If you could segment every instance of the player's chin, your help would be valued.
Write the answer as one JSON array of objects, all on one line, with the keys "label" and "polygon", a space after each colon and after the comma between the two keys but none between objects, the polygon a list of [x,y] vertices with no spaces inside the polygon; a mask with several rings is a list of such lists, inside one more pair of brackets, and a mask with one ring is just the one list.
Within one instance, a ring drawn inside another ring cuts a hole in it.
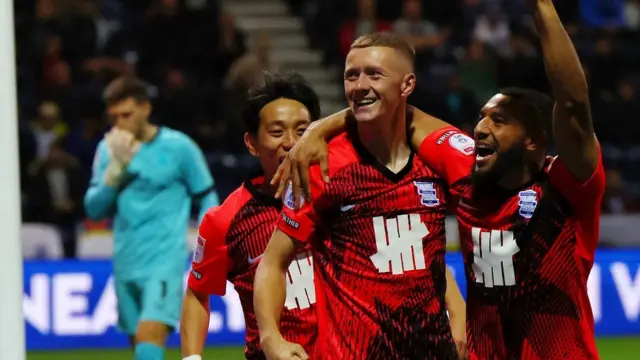
[{"label": "player's chin", "polygon": [[474,172],[478,173],[479,174],[486,173],[490,172],[491,169],[497,160],[497,154],[493,154],[488,156],[482,157],[476,157],[474,168]]}]

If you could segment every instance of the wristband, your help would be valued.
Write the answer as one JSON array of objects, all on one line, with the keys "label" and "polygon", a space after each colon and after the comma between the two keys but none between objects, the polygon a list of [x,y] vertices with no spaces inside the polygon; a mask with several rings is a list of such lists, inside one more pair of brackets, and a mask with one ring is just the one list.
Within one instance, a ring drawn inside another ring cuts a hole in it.
[{"label": "wristband", "polygon": [[202,357],[199,355],[190,355],[186,357],[181,360],[202,360]]}]

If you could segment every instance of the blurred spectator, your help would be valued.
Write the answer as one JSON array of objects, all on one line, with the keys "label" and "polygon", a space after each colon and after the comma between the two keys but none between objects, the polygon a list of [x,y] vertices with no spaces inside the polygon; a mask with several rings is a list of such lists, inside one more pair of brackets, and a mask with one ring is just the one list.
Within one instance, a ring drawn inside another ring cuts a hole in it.
[{"label": "blurred spectator", "polygon": [[622,214],[627,212],[632,209],[633,205],[630,200],[632,197],[625,191],[624,180],[621,172],[617,169],[608,169],[606,172],[606,187],[603,202],[603,212],[613,214]]},{"label": "blurred spectator", "polygon": [[450,123],[455,126],[460,127],[464,124],[473,123],[477,120],[480,106],[474,93],[463,85],[461,77],[456,74],[450,76],[447,80],[444,100],[445,100],[447,111],[447,116],[443,117]]},{"label": "blurred spectator", "polygon": [[[233,63],[241,57],[247,51],[244,34],[236,25],[235,19],[232,14],[226,11],[221,11],[219,18],[219,44],[217,49],[215,64],[217,75],[223,78],[228,72]],[[262,51],[268,52],[268,49],[263,49]],[[266,58],[269,54],[263,54]]]},{"label": "blurred spectator", "polygon": [[83,214],[82,202],[86,181],[82,176],[78,161],[64,150],[64,144],[61,137],[51,144],[49,153],[38,165],[28,187],[27,194],[27,208],[25,221],[53,224],[60,232],[63,242],[65,257],[74,257],[77,239],[76,228],[77,219]]},{"label": "blurred spectator", "polygon": [[376,4],[375,0],[357,0],[357,13],[355,19],[349,20],[343,24],[340,30],[340,48],[344,59],[349,51],[350,47],[354,40],[363,35],[374,32],[383,31],[387,31],[391,29],[390,24],[386,21],[378,19],[376,15]]},{"label": "blurred spectator", "polygon": [[138,44],[139,61],[137,67],[140,76],[153,83],[160,84],[171,70],[184,70],[186,63],[189,42],[187,41],[189,33],[189,19],[177,0],[158,0],[146,12],[145,17],[138,30],[139,35]]},{"label": "blurred spectator", "polygon": [[99,0],[77,0],[72,12],[64,14],[63,18],[62,35],[63,51],[65,60],[76,70],[73,76],[81,81],[94,82],[101,87],[112,78],[127,70],[127,66],[123,58],[123,40],[121,30],[121,25],[118,19],[105,17],[101,12]]},{"label": "blurred spectator", "polygon": [[273,72],[278,70],[279,65],[273,61],[271,51],[271,42],[269,38],[266,34],[260,34],[253,39],[254,43],[250,51],[242,56],[232,64],[230,69],[227,75],[225,83],[228,88],[239,89],[244,91],[263,81],[265,71]]},{"label": "blurred spectator", "polygon": [[473,33],[473,37],[490,46],[501,56],[509,56],[511,51],[511,45],[510,41],[511,31],[509,26],[508,19],[502,11],[499,5],[491,3],[487,7],[483,14],[477,17]]},{"label": "blurred spectator", "polygon": [[416,51],[416,66],[420,67],[428,62],[432,50],[441,45],[447,40],[450,31],[442,31],[433,23],[427,20],[423,19],[422,10],[422,0],[404,0],[403,5],[403,16],[393,23],[393,31],[403,35],[412,45]]},{"label": "blurred spectator", "polygon": [[55,102],[45,101],[38,108],[37,118],[32,123],[31,129],[35,139],[37,148],[36,153],[36,157],[39,159],[44,159],[50,153],[50,149],[52,145],[57,139],[66,134],[67,130],[67,126],[62,120],[59,106]]},{"label": "blurred spectator", "polygon": [[463,85],[474,92],[477,98],[482,102],[486,101],[498,91],[496,75],[496,61],[492,55],[488,52],[484,44],[479,39],[473,39],[469,45],[464,56],[459,65],[459,73],[461,77]]}]

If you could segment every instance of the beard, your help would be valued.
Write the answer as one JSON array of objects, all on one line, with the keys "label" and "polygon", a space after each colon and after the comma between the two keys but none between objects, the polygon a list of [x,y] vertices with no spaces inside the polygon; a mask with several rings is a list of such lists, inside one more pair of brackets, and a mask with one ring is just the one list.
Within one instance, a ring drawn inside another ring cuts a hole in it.
[{"label": "beard", "polygon": [[473,186],[477,188],[488,188],[496,186],[501,179],[510,171],[514,169],[521,169],[525,163],[525,145],[521,143],[518,143],[506,151],[498,154],[495,163],[490,168],[484,171],[477,171],[474,163],[472,170],[472,174],[471,178]]}]

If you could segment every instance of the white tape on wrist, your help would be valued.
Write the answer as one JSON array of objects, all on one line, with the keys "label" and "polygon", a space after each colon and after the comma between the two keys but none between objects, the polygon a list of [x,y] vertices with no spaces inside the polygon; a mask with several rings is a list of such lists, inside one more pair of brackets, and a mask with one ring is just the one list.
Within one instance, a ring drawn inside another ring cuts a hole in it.
[{"label": "white tape on wrist", "polygon": [[190,355],[186,357],[181,360],[202,360],[202,357],[199,355]]}]

